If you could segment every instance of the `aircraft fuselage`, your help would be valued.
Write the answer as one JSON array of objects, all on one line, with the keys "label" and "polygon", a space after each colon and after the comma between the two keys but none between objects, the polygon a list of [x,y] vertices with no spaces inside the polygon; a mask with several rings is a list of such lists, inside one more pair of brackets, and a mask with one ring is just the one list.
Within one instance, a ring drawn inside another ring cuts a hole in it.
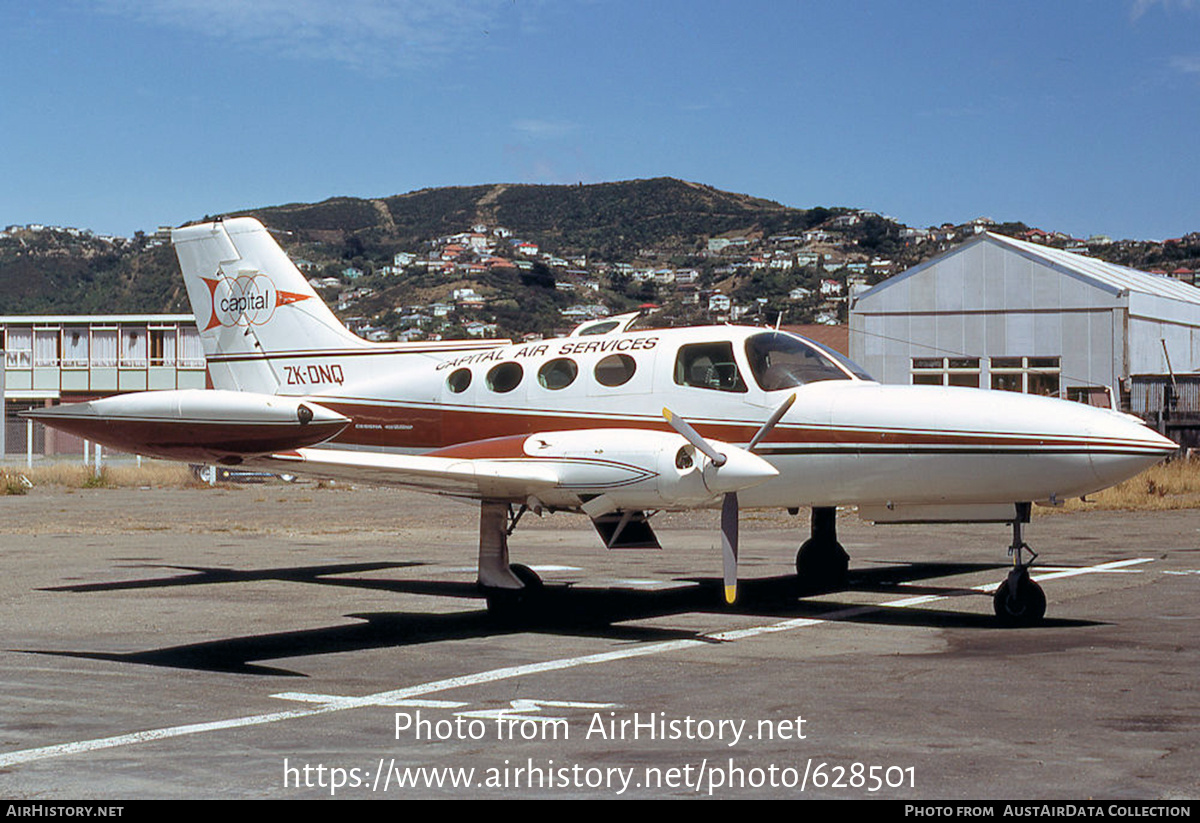
[{"label": "aircraft fuselage", "polygon": [[[543,432],[589,429],[669,429],[661,415],[664,406],[691,422],[704,436],[735,444],[746,444],[772,410],[794,392],[797,401],[756,451],[780,471],[779,477],[743,492],[744,506],[822,506],[856,503],[861,506],[952,505],[1065,499],[1102,489],[1161,459],[1174,446],[1129,415],[1048,398],[968,388],[879,385],[814,346],[815,357],[826,359],[810,383],[772,374],[761,343],[795,338],[760,328],[727,326],[614,333],[463,350],[423,349],[419,344],[276,354],[271,359],[283,393],[308,398],[352,419],[334,443],[379,449],[452,454],[457,444]],[[211,367],[237,369],[247,358],[225,362],[218,355]]]}]

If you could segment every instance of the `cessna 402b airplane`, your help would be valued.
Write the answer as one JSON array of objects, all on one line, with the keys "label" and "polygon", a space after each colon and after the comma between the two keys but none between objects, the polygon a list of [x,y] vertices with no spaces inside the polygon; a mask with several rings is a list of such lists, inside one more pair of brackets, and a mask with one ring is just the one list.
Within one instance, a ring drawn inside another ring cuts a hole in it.
[{"label": "cessna 402b airplane", "polygon": [[995,612],[1006,623],[1034,623],[1045,615],[1045,595],[1028,571],[1034,555],[1021,537],[1032,503],[1085,495],[1119,482],[1158,462],[1177,447],[1128,415],[1056,399],[967,388],[881,385],[845,358],[802,338],[776,330],[737,326],[629,331],[630,316],[581,325],[570,337],[519,345],[498,341],[379,344],[362,341],[336,319],[263,226],[251,218],[237,218],[180,228],[172,235],[216,390],[141,392],[32,412],[35,419],[114,448],[169,459],[249,466],[320,477],[406,487],[481,501],[478,580],[496,612],[511,613],[533,601],[540,581],[528,567],[509,564],[507,537],[523,512],[566,511],[586,513],[609,548],[658,547],[649,519],[655,511],[720,506],[725,592],[730,603],[736,594],[739,507],[812,507],[811,534],[795,561],[801,592],[830,591],[846,583],[848,558],[836,537],[836,506],[852,505],[874,522],[1006,522],[1013,526],[1012,568],[994,595]]}]

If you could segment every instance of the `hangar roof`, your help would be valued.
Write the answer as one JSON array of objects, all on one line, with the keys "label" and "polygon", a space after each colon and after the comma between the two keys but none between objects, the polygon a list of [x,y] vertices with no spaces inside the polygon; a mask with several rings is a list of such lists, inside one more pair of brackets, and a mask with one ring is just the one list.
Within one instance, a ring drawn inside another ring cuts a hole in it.
[{"label": "hangar roof", "polygon": [[1061,272],[1094,283],[1104,289],[1115,292],[1125,290],[1157,296],[1194,304],[1200,304],[1200,289],[1172,278],[1160,276],[1086,256],[1016,239],[988,232],[878,285],[875,289],[881,289],[897,281],[918,273],[948,257],[980,242],[988,242],[1007,249]]}]

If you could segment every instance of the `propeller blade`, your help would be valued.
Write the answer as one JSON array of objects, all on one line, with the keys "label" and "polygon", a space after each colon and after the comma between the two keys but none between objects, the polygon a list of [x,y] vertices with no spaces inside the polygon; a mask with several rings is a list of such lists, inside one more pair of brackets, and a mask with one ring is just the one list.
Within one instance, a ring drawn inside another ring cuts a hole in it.
[{"label": "propeller blade", "polygon": [[797,394],[793,393],[772,413],[768,419],[753,437],[747,447],[747,451],[753,451],[758,444],[775,426],[780,421],[796,400]]},{"label": "propeller blade", "polygon": [[695,430],[687,421],[671,412],[668,408],[663,407],[662,413],[667,422],[681,435],[699,451],[709,458],[713,465],[717,467],[724,465],[727,459],[725,455],[718,452],[705,440]]},{"label": "propeller blade", "polygon": [[724,589],[726,604],[734,604],[737,593],[738,534],[739,524],[739,505],[736,492],[725,493],[723,500],[721,519]]}]

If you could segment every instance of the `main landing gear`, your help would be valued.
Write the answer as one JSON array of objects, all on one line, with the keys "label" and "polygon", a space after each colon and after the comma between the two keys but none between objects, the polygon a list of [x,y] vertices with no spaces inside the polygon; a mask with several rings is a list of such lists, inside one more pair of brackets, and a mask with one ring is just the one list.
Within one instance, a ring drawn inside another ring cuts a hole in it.
[{"label": "main landing gear", "polygon": [[478,571],[478,586],[485,594],[489,613],[498,618],[509,620],[527,615],[532,611],[540,597],[543,585],[539,576],[527,566],[509,563],[507,539],[520,516],[510,518],[510,507],[506,502],[486,501],[481,502]]},{"label": "main landing gear", "polygon": [[848,555],[838,542],[836,531],[836,507],[813,507],[811,519],[811,537],[801,545],[796,557],[797,584],[802,594],[814,594],[844,589],[848,582]]},{"label": "main landing gear", "polygon": [[[1046,602],[1044,591],[1029,575],[1029,569],[1038,555],[1023,541],[1022,532],[1023,524],[1029,522],[1031,503],[1017,503],[1017,516],[1013,522],[1013,542],[1008,551],[1013,558],[1013,567],[1006,578],[995,591],[993,603],[995,613],[1001,624],[1009,626],[1030,626],[1041,622],[1045,616]],[[1029,552],[1028,562],[1022,560],[1022,550]]]}]

